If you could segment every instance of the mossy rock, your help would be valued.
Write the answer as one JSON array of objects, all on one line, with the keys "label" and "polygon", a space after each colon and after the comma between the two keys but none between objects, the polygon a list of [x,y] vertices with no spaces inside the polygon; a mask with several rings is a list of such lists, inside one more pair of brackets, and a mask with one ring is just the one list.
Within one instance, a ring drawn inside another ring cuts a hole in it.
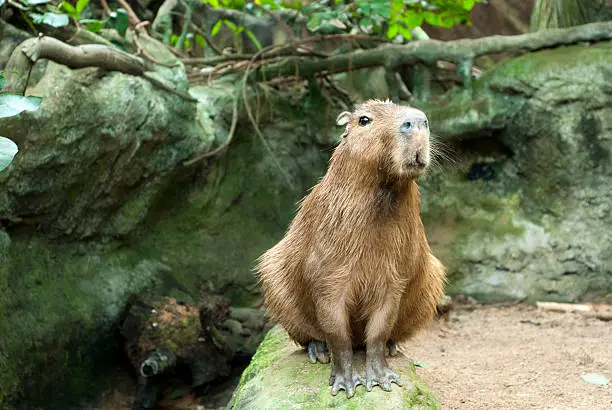
[{"label": "mossy rock", "polygon": [[[355,395],[348,400],[343,390],[335,397],[331,395],[331,388],[328,384],[330,373],[330,365],[311,364],[303,350],[290,340],[286,332],[279,326],[275,326],[268,333],[248,367],[243,373],[241,379],[228,408],[237,410],[248,409],[286,409],[290,408],[309,409],[334,408],[341,409],[440,409],[438,401],[423,381],[417,376],[414,364],[406,357],[401,354],[388,360],[390,365],[401,378],[403,386],[392,385],[392,392],[385,392],[379,387],[374,387],[370,393],[362,386],[357,387]],[[359,350],[355,355],[355,367],[363,374],[364,352]]]}]

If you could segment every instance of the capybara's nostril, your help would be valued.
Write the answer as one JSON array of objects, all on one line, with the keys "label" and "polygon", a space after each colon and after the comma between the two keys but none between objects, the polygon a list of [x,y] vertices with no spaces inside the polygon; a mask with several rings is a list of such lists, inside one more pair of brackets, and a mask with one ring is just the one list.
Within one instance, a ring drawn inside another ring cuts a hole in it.
[{"label": "capybara's nostril", "polygon": [[416,163],[419,165],[425,165],[425,160],[424,162],[423,154],[419,151],[417,151],[416,156]]}]

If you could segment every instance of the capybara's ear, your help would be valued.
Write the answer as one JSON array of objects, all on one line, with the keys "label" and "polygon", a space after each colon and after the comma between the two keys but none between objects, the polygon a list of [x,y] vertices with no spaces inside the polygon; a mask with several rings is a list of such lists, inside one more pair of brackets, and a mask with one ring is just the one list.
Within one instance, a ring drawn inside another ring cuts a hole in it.
[{"label": "capybara's ear", "polygon": [[336,123],[338,126],[342,126],[346,125],[349,121],[350,119],[351,113],[347,111],[345,111],[338,115],[337,120],[336,118]]}]

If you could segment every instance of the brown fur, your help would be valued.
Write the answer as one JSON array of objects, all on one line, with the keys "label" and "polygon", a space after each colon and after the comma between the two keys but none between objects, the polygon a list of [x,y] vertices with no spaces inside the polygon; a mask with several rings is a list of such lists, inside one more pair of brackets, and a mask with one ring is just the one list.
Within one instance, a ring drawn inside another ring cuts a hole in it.
[{"label": "brown fur", "polygon": [[[353,113],[342,113],[337,121],[346,125],[345,136],[332,155],[327,173],[304,199],[284,238],[259,259],[258,271],[268,310],[274,320],[282,325],[296,342],[306,346],[311,340],[344,341],[349,340],[355,347],[379,337],[390,338],[398,342],[405,340],[432,318],[443,289],[445,275],[443,266],[430,250],[419,213],[419,192],[415,180],[425,169],[413,167],[417,151],[429,161],[429,129],[424,121],[412,137],[406,138],[397,131],[403,118],[424,114],[417,110],[379,101],[367,101]],[[363,114],[372,118],[371,126],[358,126],[359,119]]]}]

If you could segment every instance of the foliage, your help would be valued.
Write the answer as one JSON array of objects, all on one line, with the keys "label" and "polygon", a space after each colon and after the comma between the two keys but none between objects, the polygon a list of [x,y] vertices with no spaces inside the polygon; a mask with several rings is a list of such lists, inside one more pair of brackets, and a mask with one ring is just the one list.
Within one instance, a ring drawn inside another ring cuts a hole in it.
[{"label": "foliage", "polygon": [[[42,99],[39,97],[26,97],[18,95],[8,94],[0,94],[0,118],[15,116],[24,111],[34,111],[38,109]],[[8,166],[18,151],[18,147],[14,142],[7,138],[0,136],[0,172]],[[7,71],[0,71],[0,92],[6,83],[4,75]],[[13,73],[11,73],[18,76],[18,73]]]},{"label": "foliage", "polygon": [[[190,0],[186,3],[191,10],[200,3],[215,8],[236,10],[259,17],[270,13],[292,11],[298,13],[307,19],[307,28],[310,32],[319,34],[334,33],[347,33],[386,36],[387,39],[400,41],[410,39],[412,30],[425,23],[435,26],[450,27],[456,24],[470,24],[470,11],[475,3],[482,0],[363,0],[353,1],[331,0]],[[101,12],[97,4],[88,0],[14,0],[10,2],[0,0],[0,6],[6,2],[8,7],[17,8],[33,33],[37,33],[38,26],[49,26],[55,28],[67,27],[72,20],[75,25],[96,33],[105,28],[115,29],[123,38],[129,25],[127,12],[122,7],[111,11],[110,15]],[[193,33],[186,24],[182,33],[169,33],[165,41],[178,49],[188,49],[196,45],[203,48],[208,44],[204,34],[198,29]],[[237,36],[246,35],[257,48],[261,49],[260,41],[250,29],[227,19],[221,19],[209,28],[212,36],[216,35],[223,25],[228,28]]]},{"label": "foliage", "polygon": [[349,32],[376,35],[385,35],[389,40],[400,36],[405,39],[411,39],[410,31],[426,22],[432,26],[451,27],[458,23],[469,24],[471,10],[476,2],[481,0],[430,0],[426,1],[414,0],[362,0],[356,1],[324,0],[312,1],[304,5],[301,1],[259,0],[248,2],[241,0],[201,0],[213,7],[221,7],[242,10],[256,14],[261,14],[266,12],[290,9],[298,11],[308,18],[307,28],[314,33]]},{"label": "foliage", "polygon": [[[126,11],[120,8],[114,11],[103,19],[99,19],[93,18],[93,9],[90,5],[90,0],[80,0],[72,1],[64,0],[60,1],[56,0],[14,0],[9,3],[9,5],[19,10],[23,18],[27,23],[31,31],[37,33],[37,26],[44,25],[56,28],[61,28],[69,25],[71,19],[78,26],[93,32],[99,32],[103,27],[111,28],[115,28],[123,37],[128,26],[128,19]],[[0,7],[4,4],[6,0],[0,0]]]}]

